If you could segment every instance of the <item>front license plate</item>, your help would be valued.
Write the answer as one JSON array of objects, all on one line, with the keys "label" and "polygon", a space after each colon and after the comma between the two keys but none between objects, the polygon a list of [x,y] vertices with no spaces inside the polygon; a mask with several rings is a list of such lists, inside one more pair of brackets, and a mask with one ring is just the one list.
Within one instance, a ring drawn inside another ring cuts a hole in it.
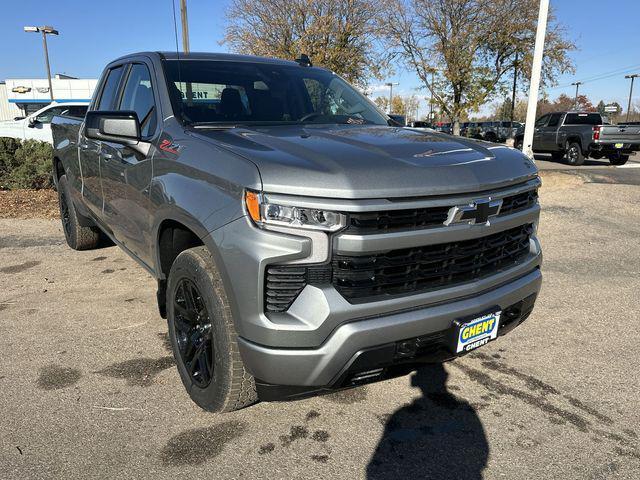
[{"label": "front license plate", "polygon": [[484,345],[497,337],[501,311],[487,314],[466,322],[455,322],[457,332],[456,349],[456,353],[467,352]]},{"label": "front license plate", "polygon": [[618,143],[614,144],[614,146],[615,148],[620,149],[624,147],[624,144],[622,143]]}]

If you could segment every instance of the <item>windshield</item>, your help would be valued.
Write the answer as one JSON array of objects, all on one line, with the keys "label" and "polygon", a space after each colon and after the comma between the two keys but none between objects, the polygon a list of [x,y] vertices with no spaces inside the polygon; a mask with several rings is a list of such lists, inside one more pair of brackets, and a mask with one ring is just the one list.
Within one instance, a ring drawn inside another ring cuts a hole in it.
[{"label": "windshield", "polygon": [[196,60],[167,60],[165,65],[169,87],[176,112],[186,124],[284,124],[297,123],[366,124],[387,125],[387,119],[361,94],[338,76],[326,70],[292,65],[240,62]]}]

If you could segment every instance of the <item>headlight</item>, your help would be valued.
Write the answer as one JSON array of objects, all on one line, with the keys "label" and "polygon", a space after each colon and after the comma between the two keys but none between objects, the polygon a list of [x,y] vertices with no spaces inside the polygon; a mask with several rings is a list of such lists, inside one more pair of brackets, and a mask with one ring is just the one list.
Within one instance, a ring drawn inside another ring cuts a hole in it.
[{"label": "headlight", "polygon": [[337,212],[308,208],[287,206],[269,203],[267,198],[263,195],[252,191],[246,191],[245,196],[245,202],[247,211],[252,219],[257,225],[266,227],[270,225],[334,232],[341,229],[346,226],[346,216]]}]

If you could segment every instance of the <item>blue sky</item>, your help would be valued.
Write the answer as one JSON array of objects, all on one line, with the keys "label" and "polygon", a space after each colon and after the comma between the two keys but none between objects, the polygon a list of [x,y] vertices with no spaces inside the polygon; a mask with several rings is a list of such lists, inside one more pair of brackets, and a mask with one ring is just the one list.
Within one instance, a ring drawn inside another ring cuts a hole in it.
[{"label": "blue sky", "polygon": [[[39,35],[23,32],[22,26],[51,24],[61,32],[60,37],[49,37],[49,49],[53,72],[88,78],[97,77],[107,62],[125,53],[144,50],[174,50],[175,46],[171,0],[113,0],[106,2],[79,0],[21,0],[4,6],[0,22],[0,79],[13,78],[39,78],[45,75],[41,41]],[[629,84],[624,75],[630,73],[640,73],[640,36],[638,32],[640,13],[640,0],[550,0],[559,20],[566,26],[570,36],[579,47],[572,55],[577,68],[576,74],[559,78],[560,87],[548,91],[552,99],[561,93],[573,95],[575,89],[568,84],[577,80],[586,81],[580,90],[594,100],[617,101],[626,108]],[[195,51],[227,51],[226,46],[219,44],[223,36],[225,0],[188,0],[191,49]],[[401,83],[395,90],[403,94],[412,94],[419,83],[411,72],[399,71],[392,80]],[[640,101],[640,82],[638,82],[634,101]],[[607,79],[588,81],[604,74],[612,74]]]}]

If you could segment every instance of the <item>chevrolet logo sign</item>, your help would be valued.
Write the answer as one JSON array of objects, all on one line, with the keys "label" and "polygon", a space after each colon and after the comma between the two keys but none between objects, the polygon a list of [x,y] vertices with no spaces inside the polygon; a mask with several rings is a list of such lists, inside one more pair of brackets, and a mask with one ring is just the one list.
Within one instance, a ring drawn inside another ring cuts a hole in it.
[{"label": "chevrolet logo sign", "polygon": [[467,205],[453,207],[449,210],[447,220],[445,220],[444,225],[461,224],[482,224],[489,225],[489,217],[494,217],[498,215],[503,203],[502,199],[492,200],[489,198],[475,201]]},{"label": "chevrolet logo sign", "polygon": [[26,93],[31,91],[31,88],[29,87],[21,86],[17,86],[12,89],[12,92],[21,94]]}]

